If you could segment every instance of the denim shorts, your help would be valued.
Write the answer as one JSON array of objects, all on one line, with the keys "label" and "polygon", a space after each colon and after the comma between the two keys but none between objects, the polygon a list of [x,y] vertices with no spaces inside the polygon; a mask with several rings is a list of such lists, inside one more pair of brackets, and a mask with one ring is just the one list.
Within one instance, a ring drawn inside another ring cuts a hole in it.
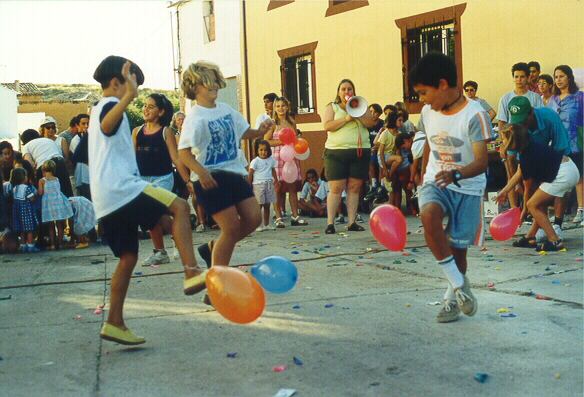
[{"label": "denim shorts", "polygon": [[446,229],[446,233],[452,247],[462,249],[466,248],[470,245],[482,245],[484,236],[483,227],[482,196],[477,196],[460,193],[447,188],[440,188],[434,183],[426,183],[419,189],[419,207],[422,212],[424,206],[431,203],[439,204],[443,211],[445,216],[449,218]]}]

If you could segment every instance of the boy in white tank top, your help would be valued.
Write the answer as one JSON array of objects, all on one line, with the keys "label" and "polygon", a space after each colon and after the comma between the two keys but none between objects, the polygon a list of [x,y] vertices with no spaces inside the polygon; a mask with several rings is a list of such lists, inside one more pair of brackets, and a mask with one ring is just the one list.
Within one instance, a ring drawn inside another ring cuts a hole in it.
[{"label": "boy in white tank top", "polygon": [[[485,140],[490,139],[491,129],[489,116],[478,103],[466,100],[457,84],[456,64],[448,57],[440,53],[429,53],[423,57],[410,73],[410,82],[422,101],[427,104],[422,108],[420,125],[427,137],[423,160],[423,182],[419,195],[419,205],[427,244],[446,275],[448,286],[444,299],[444,304],[437,318],[437,322],[449,322],[458,320],[460,311],[469,316],[475,315],[478,306],[476,299],[470,289],[470,283],[465,274],[467,265],[466,255],[468,246],[478,243],[482,236],[482,197],[486,182],[485,173],[488,163],[488,158]],[[449,220],[447,228],[443,230],[443,220],[447,216]]]}]

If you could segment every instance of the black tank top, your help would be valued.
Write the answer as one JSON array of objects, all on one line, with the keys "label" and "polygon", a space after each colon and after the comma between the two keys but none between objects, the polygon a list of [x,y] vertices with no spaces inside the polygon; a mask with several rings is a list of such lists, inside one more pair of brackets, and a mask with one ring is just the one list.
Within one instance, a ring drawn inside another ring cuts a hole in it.
[{"label": "black tank top", "polygon": [[173,172],[172,162],[163,134],[164,127],[160,129],[153,134],[148,135],[144,134],[144,127],[143,125],[137,133],[136,142],[136,159],[141,176],[161,176],[169,174]]}]

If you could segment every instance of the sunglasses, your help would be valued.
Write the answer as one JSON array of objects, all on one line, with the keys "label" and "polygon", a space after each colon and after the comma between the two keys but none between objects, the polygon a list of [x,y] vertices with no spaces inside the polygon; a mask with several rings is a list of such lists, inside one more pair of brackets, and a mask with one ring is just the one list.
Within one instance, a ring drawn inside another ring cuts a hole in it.
[{"label": "sunglasses", "polygon": [[56,125],[53,124],[49,124],[42,127],[45,129],[51,129],[56,130]]}]

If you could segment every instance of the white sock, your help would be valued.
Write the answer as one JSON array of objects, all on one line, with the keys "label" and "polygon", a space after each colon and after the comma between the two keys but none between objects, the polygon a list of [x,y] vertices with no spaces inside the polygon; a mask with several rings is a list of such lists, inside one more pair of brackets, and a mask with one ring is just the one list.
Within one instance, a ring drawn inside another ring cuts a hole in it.
[{"label": "white sock", "polygon": [[448,287],[444,295],[443,299],[447,301],[455,301],[456,299],[454,292],[454,288],[452,287],[450,283],[448,283]]},{"label": "white sock", "polygon": [[377,188],[378,182],[376,178],[372,178],[372,185],[375,189],[376,186]]},{"label": "white sock", "polygon": [[464,283],[464,279],[462,273],[458,269],[455,261],[452,255],[438,262],[446,276],[453,289],[461,288]]}]

